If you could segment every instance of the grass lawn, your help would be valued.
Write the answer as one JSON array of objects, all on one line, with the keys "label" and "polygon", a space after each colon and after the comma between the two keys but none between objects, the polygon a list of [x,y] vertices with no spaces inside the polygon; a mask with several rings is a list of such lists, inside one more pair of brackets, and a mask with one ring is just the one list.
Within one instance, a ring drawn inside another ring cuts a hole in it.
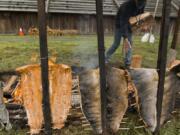
[{"label": "grass lawn", "polygon": [[[71,65],[90,67],[95,63],[97,63],[97,38],[93,34],[88,36],[76,36],[54,37],[48,37],[49,56],[57,54],[57,62],[66,64]],[[33,63],[30,58],[35,55],[39,55],[39,44],[38,37],[34,37],[30,36],[21,37],[10,35],[0,35],[0,71],[6,71],[13,70],[16,68],[24,65]],[[140,40],[141,37],[137,36],[134,39],[133,54],[139,54],[143,56],[143,67],[156,68],[157,59],[158,45],[159,41],[157,39],[155,44],[141,43]],[[165,125],[161,132],[161,135],[180,135],[180,115],[175,118],[169,123]],[[122,131],[116,135],[149,135],[148,131],[144,129],[137,130],[133,128],[137,123],[137,119],[133,114],[128,122],[128,127],[131,129],[127,131]],[[92,132],[85,131],[80,127],[76,127],[70,126],[65,128],[61,130],[61,135],[91,135]],[[0,135],[22,135],[26,134],[27,130],[17,130],[15,129],[8,133],[6,132],[0,132]],[[112,61],[123,61],[122,52],[121,46],[113,56]],[[112,36],[105,36],[105,43],[107,49],[112,43],[113,39]],[[180,47],[179,45],[176,51],[180,52]],[[180,59],[180,53],[176,56]]]},{"label": "grass lawn", "polygon": [[[97,62],[97,41],[96,36],[95,36],[89,35],[91,36],[77,36],[55,37],[48,37],[49,55],[50,56],[53,54],[58,54],[57,62],[60,63],[64,63],[70,65],[74,65],[90,67],[94,64],[93,63]],[[24,37],[13,36],[9,36],[5,35],[7,36],[0,36],[0,71],[4,71],[13,70],[18,67],[21,66],[32,63],[30,60],[33,54],[34,55],[39,54],[39,42],[37,37],[26,36]],[[158,44],[158,40],[157,39],[155,44],[141,43],[140,41],[140,37],[135,37],[134,40],[133,54],[139,54],[143,56],[143,67],[156,67],[157,59]],[[113,56],[112,61],[123,61],[122,52],[121,46]],[[107,49],[110,45],[111,45],[113,40],[112,36],[106,36],[105,39],[105,43]],[[180,51],[180,47],[179,45],[178,51],[179,53]],[[180,59],[180,53],[178,55],[178,59]]]}]

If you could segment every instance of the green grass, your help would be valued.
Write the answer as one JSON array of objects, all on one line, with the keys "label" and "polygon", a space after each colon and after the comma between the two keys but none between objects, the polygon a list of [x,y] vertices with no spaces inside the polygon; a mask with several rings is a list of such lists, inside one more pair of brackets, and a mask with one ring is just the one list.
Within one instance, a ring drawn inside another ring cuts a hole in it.
[{"label": "green grass", "polygon": [[[57,62],[60,63],[64,63],[69,65],[88,66],[97,60],[97,40],[96,36],[89,35],[91,36],[80,36],[52,37],[48,37],[49,56],[57,52],[58,56]],[[30,60],[32,55],[36,53],[39,54],[39,42],[37,37],[25,36],[26,37],[10,36],[0,36],[0,71],[4,71],[13,70],[18,67],[21,66],[32,63]],[[141,43],[140,41],[140,37],[135,37],[134,40],[133,54],[139,54],[143,56],[143,67],[156,67],[157,60],[158,44],[158,40],[156,40],[156,43],[152,45],[147,43]],[[112,58],[112,61],[123,61],[122,54],[121,55],[122,50],[120,46]],[[106,36],[105,39],[105,43],[107,49],[110,45],[111,45],[113,40],[112,36]],[[180,54],[178,54],[178,59],[180,59]],[[176,50],[180,51],[180,47]]]},{"label": "green grass", "polygon": [[[139,122],[138,121],[139,117],[138,119],[137,115],[132,114],[128,114],[128,120],[126,124],[121,124],[121,128],[122,127],[130,128],[130,130],[121,130],[115,135],[152,135],[148,129],[143,128],[139,129],[135,129]],[[162,127],[159,135],[179,135],[180,131],[180,116],[176,116],[169,122]],[[70,125],[64,128],[59,131],[56,131],[52,134],[55,135],[93,135],[93,132],[91,131],[85,131],[83,127],[79,126],[74,126]],[[24,135],[29,132],[28,129],[14,129],[9,132],[2,131],[1,130],[0,135]]]},{"label": "green grass", "polygon": [[[62,63],[70,65],[85,66],[90,66],[95,62],[97,62],[97,38],[93,34],[88,36],[76,36],[54,37],[48,37],[49,56],[54,54],[58,54],[57,61],[58,63]],[[39,54],[39,42],[37,37],[33,37],[29,36],[21,37],[9,35],[0,35],[0,71],[7,71],[17,69],[15,68],[28,64],[32,63],[30,60],[33,54]],[[143,56],[143,67],[147,67],[154,68],[156,67],[157,59],[158,45],[160,41],[156,40],[155,44],[141,43],[140,40],[141,37],[137,36],[134,37],[133,54],[139,54]],[[144,129],[134,129],[135,125],[137,125],[137,118],[132,114],[128,122],[129,131],[122,131],[116,135],[151,135]],[[180,135],[180,128],[180,115],[175,118],[169,123],[165,125],[165,127],[161,131],[161,135]],[[85,131],[80,127],[69,126],[61,130],[61,135],[91,135],[92,132]],[[24,135],[28,130],[13,129],[11,132],[0,132],[0,135]],[[112,59],[113,62],[119,61],[123,61],[121,46],[113,56]],[[112,43],[113,39],[112,36],[105,36],[105,43],[107,49]],[[180,45],[178,46],[177,51],[180,52]],[[180,54],[178,54],[177,58],[180,59]]]}]

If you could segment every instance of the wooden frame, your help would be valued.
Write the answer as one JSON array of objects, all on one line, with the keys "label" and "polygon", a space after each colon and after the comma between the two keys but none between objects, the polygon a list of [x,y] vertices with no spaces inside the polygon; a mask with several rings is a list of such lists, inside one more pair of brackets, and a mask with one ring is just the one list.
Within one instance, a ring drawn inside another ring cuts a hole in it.
[{"label": "wooden frame", "polygon": [[[41,65],[42,76],[43,98],[43,108],[45,124],[45,133],[49,135],[53,134],[52,133],[51,128],[51,116],[49,100],[49,91],[48,70],[48,51],[47,44],[46,23],[45,4],[45,0],[38,0],[38,12],[40,36],[40,43]],[[162,108],[162,104],[164,88],[164,84],[166,65],[167,54],[169,26],[169,21],[171,0],[164,0],[163,3],[163,16],[161,30],[160,42],[159,49],[157,65],[157,69],[159,74],[159,81],[158,86],[157,101],[158,121],[157,119],[158,125],[155,134],[159,132],[160,126],[160,119]],[[106,91],[105,93],[106,86],[105,57],[104,38],[103,17],[103,1],[101,0],[96,0],[97,25],[98,46],[99,58],[100,75],[101,93],[101,99],[102,119],[103,131],[103,135],[107,135],[106,118]]]}]

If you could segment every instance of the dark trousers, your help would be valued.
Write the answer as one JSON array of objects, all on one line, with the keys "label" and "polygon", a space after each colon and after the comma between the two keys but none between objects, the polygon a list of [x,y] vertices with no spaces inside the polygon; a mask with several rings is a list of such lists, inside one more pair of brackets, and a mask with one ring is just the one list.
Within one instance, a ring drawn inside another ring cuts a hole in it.
[{"label": "dark trousers", "polygon": [[[117,28],[115,31],[114,40],[114,41],[111,47],[107,50],[106,55],[106,62],[108,62],[111,57],[115,52],[118,47],[119,47],[121,42],[121,38],[123,37],[123,32],[121,32],[121,30]],[[126,52],[125,56],[124,61],[125,66],[130,66],[131,62],[132,54],[132,48],[128,48],[130,49]],[[128,38],[129,41],[132,46],[132,33],[129,33],[127,38]]]}]

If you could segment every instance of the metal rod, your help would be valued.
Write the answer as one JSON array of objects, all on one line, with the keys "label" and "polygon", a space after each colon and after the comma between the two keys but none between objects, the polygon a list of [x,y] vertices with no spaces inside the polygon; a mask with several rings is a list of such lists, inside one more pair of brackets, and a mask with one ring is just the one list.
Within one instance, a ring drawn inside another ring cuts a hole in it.
[{"label": "metal rod", "polygon": [[155,133],[156,134],[158,134],[160,129],[160,124],[162,108],[162,104],[163,98],[164,88],[165,76],[166,68],[167,54],[168,42],[169,30],[170,18],[171,4],[171,0],[163,0],[162,18],[161,30],[160,35],[160,39],[158,55],[157,68],[159,76],[158,86],[157,99],[157,127]]},{"label": "metal rod", "polygon": [[43,94],[42,101],[43,113],[44,119],[45,133],[46,135],[50,135],[52,134],[51,125],[51,116],[50,103],[49,86],[48,69],[48,55],[47,38],[47,32],[46,21],[45,4],[45,0],[38,0],[38,16],[39,30],[40,48],[41,66],[41,75]]},{"label": "metal rod", "polygon": [[104,34],[103,17],[103,4],[102,0],[96,0],[96,14],[97,28],[98,44],[99,63],[100,71],[100,84],[101,92],[100,90],[101,96],[101,115],[102,123],[103,135],[107,135],[107,131],[106,118],[106,106],[107,102],[106,95],[106,79],[105,62],[105,55],[104,38]]},{"label": "metal rod", "polygon": [[176,49],[177,44],[178,40],[178,36],[180,38],[179,28],[180,20],[180,8],[178,11],[178,14],[175,24],[174,32],[173,39],[171,47],[172,49]]}]

